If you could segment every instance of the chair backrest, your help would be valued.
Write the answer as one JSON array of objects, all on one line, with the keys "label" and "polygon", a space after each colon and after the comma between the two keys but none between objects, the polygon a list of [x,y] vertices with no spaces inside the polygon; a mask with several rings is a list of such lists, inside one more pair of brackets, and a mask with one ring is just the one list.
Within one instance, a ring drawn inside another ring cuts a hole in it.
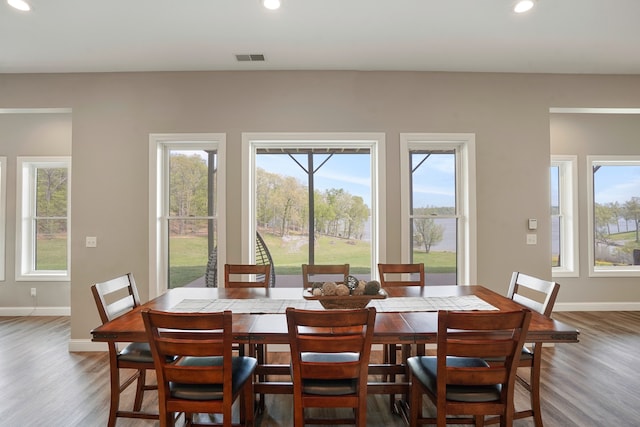
[{"label": "chair backrest", "polygon": [[[177,403],[180,399],[171,398],[169,382],[184,385],[199,384],[219,384],[222,397],[219,402],[231,406],[233,401],[232,392],[232,311],[200,313],[166,312],[146,309],[141,312],[155,364],[161,405],[166,404],[166,412],[178,412],[186,410]],[[222,358],[222,363],[211,363],[214,358]]]},{"label": "chair backrest", "polygon": [[378,264],[378,269],[380,277],[380,282],[382,287],[403,286],[425,286],[425,280],[424,263],[416,263],[414,264]]},{"label": "chair backrest", "polygon": [[[486,386],[501,385],[501,404],[512,404],[515,377],[521,351],[528,329],[532,311],[526,309],[516,311],[439,311],[438,316],[437,357],[437,386],[438,402],[446,402],[447,386]],[[447,366],[447,357],[456,357],[486,359],[500,358],[504,360],[504,364],[492,365],[482,364],[460,366],[455,364]]]},{"label": "chair backrest", "polygon": [[140,299],[132,272],[127,274],[114,278],[104,282],[95,283],[91,288],[101,320],[104,323],[116,318],[130,311],[140,305]]},{"label": "chair backrest", "polygon": [[270,264],[261,265],[251,264],[225,264],[225,287],[232,288],[252,288],[261,287],[268,288],[270,284]]},{"label": "chair backrest", "polygon": [[555,303],[560,286],[558,283],[544,280],[518,272],[513,272],[507,296],[522,305],[545,316],[550,317]]},{"label": "chair backrest", "polygon": [[[302,381],[307,378],[316,379],[358,379],[360,387],[366,392],[368,369],[376,313],[375,308],[369,308],[350,310],[302,310],[289,307],[286,311],[289,341],[291,348],[291,352],[294,388],[294,393],[301,388]],[[337,354],[339,353],[350,354],[349,358],[329,361],[324,361],[306,357],[311,354]]]},{"label": "chair backrest", "polygon": [[[328,281],[332,280],[343,284],[349,274],[350,264],[302,264],[303,288],[309,288],[314,281]],[[319,280],[313,280],[314,278]]]}]

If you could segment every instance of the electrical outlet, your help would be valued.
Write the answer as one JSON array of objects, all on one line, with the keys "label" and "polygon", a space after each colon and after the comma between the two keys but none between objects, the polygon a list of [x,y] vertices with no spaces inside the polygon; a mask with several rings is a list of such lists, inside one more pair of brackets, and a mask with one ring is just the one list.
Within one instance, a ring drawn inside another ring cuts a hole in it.
[{"label": "electrical outlet", "polygon": [[536,245],[537,243],[537,235],[535,234],[527,234],[526,239],[527,246],[528,245]]},{"label": "electrical outlet", "polygon": [[32,297],[36,297],[37,293],[36,295],[36,288],[31,288],[30,291],[30,296]]},{"label": "electrical outlet", "polygon": [[86,238],[86,247],[90,248],[94,248],[97,247],[97,237],[89,236],[87,237]]}]

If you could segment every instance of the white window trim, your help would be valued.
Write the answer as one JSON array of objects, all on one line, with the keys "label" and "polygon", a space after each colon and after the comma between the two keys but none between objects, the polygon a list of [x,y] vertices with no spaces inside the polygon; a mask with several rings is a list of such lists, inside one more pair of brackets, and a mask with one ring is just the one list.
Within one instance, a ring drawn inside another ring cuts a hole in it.
[{"label": "white window trim", "polygon": [[370,152],[372,181],[371,196],[371,241],[372,257],[371,272],[372,278],[377,278],[377,267],[380,257],[380,247],[386,247],[386,235],[385,228],[381,222],[381,210],[386,204],[385,133],[242,133],[242,222],[243,226],[241,231],[243,263],[253,263],[255,259],[255,191],[255,160],[257,149],[273,147],[308,148],[324,147],[335,148],[368,148]]},{"label": "white window trim", "polygon": [[5,281],[5,256],[6,234],[6,172],[7,158],[3,156],[0,159],[0,237],[0,281]]},{"label": "white window trim", "polygon": [[621,156],[587,156],[587,199],[588,203],[587,207],[588,215],[588,240],[589,272],[590,277],[640,277],[640,266],[595,267],[595,256],[594,252],[595,248],[594,223],[594,200],[593,163],[603,164],[606,163],[610,165],[632,165],[636,166],[640,165],[640,156],[627,155]]},{"label": "white window trim", "polygon": [[[71,157],[18,157],[17,158],[16,203],[16,246],[15,281],[70,281],[71,257],[70,253],[71,239],[70,199],[71,195]],[[34,166],[39,166],[53,168],[67,168],[67,270],[34,271],[32,266],[35,248],[33,246],[33,235],[29,219],[31,214],[31,209],[35,201],[34,196],[35,183],[31,173]]]},{"label": "white window trim", "polygon": [[552,277],[579,277],[579,235],[578,204],[577,196],[578,192],[577,163],[577,156],[573,155],[551,155],[551,165],[559,167],[559,182],[558,182],[560,197],[560,210],[559,214],[561,218],[560,237],[560,253],[561,265],[557,267],[552,267]]},{"label": "white window trim", "polygon": [[[165,207],[168,202],[165,197],[167,193],[168,178],[162,174],[166,168],[166,148],[195,149],[217,149],[217,192],[216,196],[219,206],[217,213],[217,239],[219,248],[226,248],[226,204],[225,200],[226,188],[226,133],[177,133],[175,134],[150,134],[149,139],[149,297],[153,298],[167,291],[168,278],[167,273],[167,263],[168,257],[167,246],[168,236],[166,230],[163,226]],[[225,250],[218,250],[218,265],[225,265]],[[218,283],[223,283],[223,269],[218,268]]]},{"label": "white window trim", "polygon": [[458,222],[457,263],[458,268],[457,281],[459,285],[469,285],[477,283],[477,246],[475,166],[475,134],[465,133],[400,133],[401,209],[401,262],[409,262],[411,248],[410,223],[410,210],[409,151],[417,149],[457,149],[456,157],[458,174],[457,204],[460,217]]}]

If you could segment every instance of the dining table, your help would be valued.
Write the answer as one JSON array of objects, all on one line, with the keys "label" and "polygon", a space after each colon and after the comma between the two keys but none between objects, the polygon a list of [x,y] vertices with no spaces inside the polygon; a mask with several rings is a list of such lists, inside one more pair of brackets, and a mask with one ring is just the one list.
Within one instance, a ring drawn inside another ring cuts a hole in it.
[{"label": "dining table", "polygon": [[[228,310],[233,311],[233,332],[234,342],[245,345],[250,349],[259,345],[289,344],[285,311],[289,307],[320,310],[325,310],[317,299],[303,297],[304,288],[206,288],[185,287],[171,289],[131,311],[92,330],[92,342],[147,342],[147,337],[140,312],[145,309],[185,312],[208,312]],[[384,298],[372,299],[368,305],[376,307],[377,313],[374,331],[373,344],[414,344],[435,345],[437,336],[437,310],[516,310],[524,308],[510,299],[481,285],[453,285],[449,286],[397,286],[384,289]],[[540,343],[577,343],[579,338],[579,330],[569,325],[533,311],[526,341]],[[368,393],[385,394],[408,394],[408,382],[404,360],[394,364],[371,364],[368,371],[372,379],[368,385]],[[266,362],[257,367],[255,389],[256,394],[292,394],[288,364],[270,364]],[[388,381],[388,375],[405,375],[404,380]]]}]

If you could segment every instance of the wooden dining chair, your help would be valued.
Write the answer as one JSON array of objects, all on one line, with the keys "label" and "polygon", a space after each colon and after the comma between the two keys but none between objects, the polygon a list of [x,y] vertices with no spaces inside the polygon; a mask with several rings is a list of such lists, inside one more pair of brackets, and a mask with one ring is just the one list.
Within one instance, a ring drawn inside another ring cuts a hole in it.
[{"label": "wooden dining chair", "polygon": [[[302,310],[289,307],[286,311],[289,340],[291,348],[291,368],[293,384],[294,427],[303,427],[305,423],[320,424],[352,424],[362,427],[366,427],[367,393],[368,370],[376,313],[375,308],[340,310]],[[311,413],[310,408],[352,408],[353,417],[327,419]]]},{"label": "wooden dining chair", "polygon": [[[397,286],[425,286],[425,272],[423,263],[378,263],[378,270],[382,289]],[[411,345],[407,344],[400,345],[396,344],[385,344],[383,347],[383,364],[397,365],[397,353],[401,350],[401,360],[406,363],[407,358],[411,356]],[[424,355],[425,351],[425,345],[416,345],[416,355]],[[390,395],[390,409],[395,412],[395,395]],[[396,382],[396,374],[383,377],[385,381]]]},{"label": "wooden dining chair", "polygon": [[232,311],[202,313],[166,312],[147,309],[141,312],[153,355],[158,383],[160,422],[161,427],[174,425],[176,414],[184,413],[188,425],[203,425],[193,419],[195,414],[222,414],[222,426],[232,427],[232,408],[235,401],[240,397],[239,420],[244,426],[253,426],[254,414],[253,376],[257,363],[256,358],[244,356],[233,356],[232,349],[233,336],[232,331]]},{"label": "wooden dining chair", "polygon": [[[547,317],[551,316],[560,286],[557,282],[543,280],[520,272],[513,271],[507,296],[516,302]],[[528,391],[530,398],[530,409],[517,411],[514,414],[514,419],[533,417],[535,427],[543,427],[540,396],[540,375],[541,371],[542,343],[532,343],[523,347],[520,358],[519,367],[529,369],[529,377],[525,378],[518,373],[516,381]],[[488,420],[488,424],[496,423],[497,419]]]},{"label": "wooden dining chair", "polygon": [[[146,385],[146,371],[155,369],[149,343],[131,343],[119,350],[117,343],[109,341],[108,344],[110,371],[110,405],[108,427],[114,427],[118,417],[127,418],[135,418],[158,419],[158,413],[149,413],[141,411],[145,391],[158,388],[155,384],[151,385]],[[132,272],[109,280],[92,285],[91,289],[101,320],[104,324],[132,310],[140,305],[140,299]],[[132,410],[120,410],[120,394],[133,383],[136,383],[136,392]],[[128,371],[133,370],[133,374],[128,376],[122,382],[121,373],[123,369]]]},{"label": "wooden dining chair", "polygon": [[350,266],[349,264],[302,264],[302,270],[303,286],[305,289],[310,287],[316,281],[335,281],[338,283],[344,283],[349,274]]},{"label": "wooden dining chair", "polygon": [[[501,427],[511,426],[513,421],[513,407],[515,378],[521,351],[529,326],[532,311],[525,309],[517,311],[438,311],[437,356],[415,356],[408,359],[410,374],[410,414],[409,425],[432,424],[443,427],[447,424],[471,423],[483,427],[485,415],[499,415]],[[436,419],[423,417],[423,393],[427,395],[436,407]],[[488,364],[486,357],[503,358],[504,362],[499,365]]]},{"label": "wooden dining chair", "polygon": [[260,265],[254,264],[225,264],[224,268],[225,280],[225,287],[234,288],[247,288],[258,287],[269,288],[270,280],[271,265],[269,264]]},{"label": "wooden dining chair", "polygon": [[[225,264],[224,268],[225,278],[225,288],[250,288],[254,287],[269,289],[271,281],[270,278],[271,264]],[[267,357],[267,350],[266,345],[260,344],[252,345],[249,355],[256,355],[259,365],[266,365]],[[234,344],[234,349],[241,356],[245,354],[245,346],[241,344]],[[265,406],[264,394],[261,394],[258,403],[258,407],[262,413]],[[260,375],[260,381],[266,381],[266,376]]]},{"label": "wooden dining chair", "polygon": [[424,265],[423,263],[393,264],[385,263],[387,264],[379,263],[378,268],[380,279],[381,287],[406,286],[425,286],[425,276]]}]

